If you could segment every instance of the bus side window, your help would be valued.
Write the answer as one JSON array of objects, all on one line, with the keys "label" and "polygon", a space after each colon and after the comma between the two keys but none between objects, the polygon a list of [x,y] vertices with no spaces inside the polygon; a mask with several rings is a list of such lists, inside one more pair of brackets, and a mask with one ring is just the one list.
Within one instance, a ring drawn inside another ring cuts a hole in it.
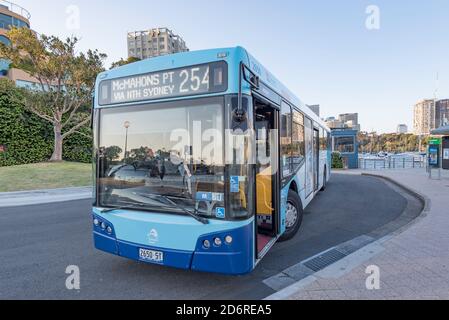
[{"label": "bus side window", "polygon": [[292,173],[292,115],[292,111],[291,106],[283,102],[281,109],[281,158],[282,178],[288,178]]},{"label": "bus side window", "polygon": [[293,135],[292,139],[293,147],[293,170],[295,171],[299,169],[305,158],[305,143],[304,120],[304,115],[294,110],[293,115],[293,131],[292,129]]},{"label": "bus side window", "polygon": [[327,134],[323,128],[320,128],[320,151],[325,151],[327,148]]}]

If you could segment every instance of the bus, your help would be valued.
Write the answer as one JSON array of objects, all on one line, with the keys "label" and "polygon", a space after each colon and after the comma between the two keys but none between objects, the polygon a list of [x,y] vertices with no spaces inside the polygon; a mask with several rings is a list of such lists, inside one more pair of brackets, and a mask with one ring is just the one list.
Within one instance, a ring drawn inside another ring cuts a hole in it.
[{"label": "bus", "polygon": [[140,262],[195,271],[234,275],[241,275],[251,273],[277,242],[291,240],[298,232],[302,224],[304,210],[319,192],[325,189],[331,175],[331,156],[330,133],[324,122],[283,85],[260,63],[242,47],[180,53],[148,59],[100,73],[96,82],[93,111],[95,186],[93,212],[93,231],[95,247],[101,251]]}]

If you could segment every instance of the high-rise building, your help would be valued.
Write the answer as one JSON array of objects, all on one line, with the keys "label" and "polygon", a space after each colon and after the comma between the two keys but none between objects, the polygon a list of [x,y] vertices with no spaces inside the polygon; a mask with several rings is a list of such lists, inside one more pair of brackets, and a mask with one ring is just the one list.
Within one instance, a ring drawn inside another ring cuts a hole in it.
[{"label": "high-rise building", "polygon": [[428,99],[418,102],[414,107],[414,133],[417,135],[428,135],[434,130],[442,126],[449,124],[449,99],[437,100]]},{"label": "high-rise building", "polygon": [[175,35],[169,28],[156,28],[145,31],[130,32],[127,37],[128,49],[128,56],[141,59],[145,59],[163,55],[189,51],[184,40],[179,35]]},{"label": "high-rise building", "polygon": [[358,113],[345,113],[347,114],[343,114],[339,115],[339,120],[345,123],[346,123],[351,121],[354,126],[357,126],[359,123],[358,117],[359,117]]},{"label": "high-rise building", "polygon": [[449,99],[445,99],[443,100],[439,100],[436,102],[435,111],[436,120],[435,122],[436,128],[441,127],[447,125],[449,125]]},{"label": "high-rise building", "polygon": [[361,130],[361,126],[358,122],[358,114],[356,113],[352,113],[350,114],[345,114],[339,115],[338,120],[334,117],[330,117],[325,120],[326,123],[329,128],[334,130],[337,129],[347,129],[351,130],[360,131]]},{"label": "high-rise building", "polygon": [[436,105],[434,100],[430,99],[426,99],[418,102],[414,107],[414,133],[417,135],[429,135],[431,131],[435,129],[437,125],[436,124]]},{"label": "high-rise building", "polygon": [[358,113],[345,113],[347,114],[343,114],[339,115],[338,120],[333,117],[327,119],[326,121],[329,128],[334,129],[340,129],[344,128],[358,131],[362,130],[358,120],[359,116]]},{"label": "high-rise building", "polygon": [[397,134],[404,134],[408,133],[408,126],[405,124],[399,124],[397,128]]},{"label": "high-rise building", "polygon": [[[30,28],[30,13],[25,9],[13,3],[4,0],[0,0],[0,40],[3,44],[10,45],[11,41],[8,38],[7,33],[13,26],[17,27]],[[27,86],[35,83],[38,81],[31,77],[25,72],[21,70],[13,68],[10,68],[10,63],[6,60],[0,58],[0,78],[5,77],[15,82],[19,86]]]}]

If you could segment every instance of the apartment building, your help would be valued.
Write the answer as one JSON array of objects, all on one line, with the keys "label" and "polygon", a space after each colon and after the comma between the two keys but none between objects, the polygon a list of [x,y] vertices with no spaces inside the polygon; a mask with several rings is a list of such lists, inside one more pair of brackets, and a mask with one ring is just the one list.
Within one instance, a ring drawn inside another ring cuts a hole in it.
[{"label": "apartment building", "polygon": [[357,113],[345,113],[347,114],[343,114],[339,115],[338,120],[334,117],[327,118],[326,121],[327,126],[331,129],[349,129],[357,131],[361,131],[361,127],[359,123],[359,114]]},{"label": "apartment building", "polygon": [[170,54],[189,51],[184,40],[180,36],[173,33],[173,31],[167,28],[156,28],[145,31],[137,31],[128,33],[127,39],[128,47],[128,57],[133,57],[141,59],[145,59]]},{"label": "apartment building", "polygon": [[[11,43],[7,35],[8,31],[14,26],[17,27],[30,28],[30,22],[31,14],[25,9],[11,2],[3,0],[0,0],[0,42],[7,45]],[[13,68],[10,68],[10,62],[0,57],[0,78],[4,77],[10,79],[18,86],[28,86],[37,82],[34,78],[30,77],[27,73],[21,70]]]},{"label": "apartment building", "polygon": [[449,99],[437,100],[430,99],[426,99],[418,102],[414,107],[414,133],[417,135],[428,135],[434,130],[438,128],[449,124]]}]

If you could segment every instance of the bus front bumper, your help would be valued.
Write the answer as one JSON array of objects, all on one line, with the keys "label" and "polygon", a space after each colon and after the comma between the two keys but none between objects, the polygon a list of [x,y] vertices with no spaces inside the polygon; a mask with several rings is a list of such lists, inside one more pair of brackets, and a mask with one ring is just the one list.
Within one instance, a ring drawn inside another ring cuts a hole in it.
[{"label": "bus front bumper", "polygon": [[[147,246],[120,240],[115,237],[115,231],[111,234],[107,234],[100,228],[94,228],[94,241],[96,249],[118,256],[136,261],[187,270],[214,273],[234,275],[241,275],[246,274],[252,271],[254,267],[254,242],[247,239],[252,239],[253,230],[252,223],[246,226],[235,230],[205,235],[199,238],[197,244],[195,251],[187,251]],[[163,262],[151,262],[141,259],[140,254],[140,249],[159,252],[163,252]],[[224,241],[227,236],[231,236],[233,240],[232,244],[228,244]],[[220,238],[222,242],[221,246],[216,246],[214,242],[216,238]],[[210,242],[210,247],[205,249],[204,244],[206,240]]]}]

